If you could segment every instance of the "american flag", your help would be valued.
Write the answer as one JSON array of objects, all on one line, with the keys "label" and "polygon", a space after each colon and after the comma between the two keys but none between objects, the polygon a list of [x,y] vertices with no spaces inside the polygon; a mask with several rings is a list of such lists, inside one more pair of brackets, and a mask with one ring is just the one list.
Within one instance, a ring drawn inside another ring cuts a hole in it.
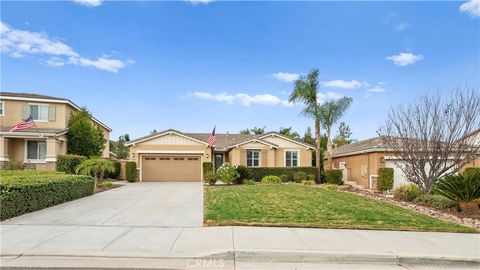
[{"label": "american flag", "polygon": [[30,115],[28,118],[17,124],[10,129],[10,132],[12,132],[25,129],[32,128],[36,128],[36,125],[32,117]]},{"label": "american flag", "polygon": [[214,128],[208,139],[208,146],[210,147],[214,146],[216,142],[215,129],[216,128],[214,125]]}]

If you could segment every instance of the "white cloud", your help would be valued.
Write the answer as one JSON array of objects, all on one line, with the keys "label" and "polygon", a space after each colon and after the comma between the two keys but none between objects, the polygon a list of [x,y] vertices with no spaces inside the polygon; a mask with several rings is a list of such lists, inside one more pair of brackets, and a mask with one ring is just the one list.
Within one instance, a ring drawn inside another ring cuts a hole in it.
[{"label": "white cloud", "polygon": [[335,92],[327,91],[329,92],[324,93],[318,92],[317,94],[317,98],[319,103],[323,103],[329,100],[335,100],[339,99],[343,97],[344,96]]},{"label": "white cloud", "polygon": [[59,67],[67,64],[90,67],[111,72],[116,72],[134,62],[130,60],[125,62],[117,59],[113,59],[106,56],[103,56],[95,60],[87,58],[74,51],[70,46],[61,41],[55,39],[49,38],[47,34],[40,32],[33,32],[14,29],[0,21],[0,31],[2,41],[0,45],[0,51],[12,57],[17,58],[34,55],[41,57],[49,57],[44,63],[48,66]]},{"label": "white cloud", "polygon": [[272,77],[281,81],[288,82],[292,82],[298,79],[299,79],[300,75],[295,73],[282,72],[278,72],[273,74],[272,73]]},{"label": "white cloud", "polygon": [[367,92],[372,93],[381,93],[386,91],[385,87],[385,83],[381,82],[378,83],[374,86],[368,89],[367,88]]},{"label": "white cloud", "polygon": [[222,93],[214,94],[207,92],[195,92],[187,94],[188,96],[202,99],[211,100],[228,104],[231,104],[237,102],[244,106],[251,106],[252,104],[265,105],[280,105],[290,107],[294,105],[287,100],[283,100],[276,96],[269,94],[258,94],[252,95],[244,93],[230,94],[226,93]]},{"label": "white cloud", "polygon": [[479,17],[480,17],[480,0],[471,0],[469,1],[464,3],[459,7],[460,11],[469,14],[472,18]]},{"label": "white cloud", "polygon": [[102,0],[74,0],[74,2],[88,7],[97,7],[101,5],[102,4]]},{"label": "white cloud", "polygon": [[368,85],[368,83],[355,80],[345,81],[347,80],[332,80],[330,81],[326,81],[322,82],[322,85],[326,87],[336,88],[347,89],[353,89],[363,87],[367,85]]},{"label": "white cloud", "polygon": [[394,61],[392,62],[395,64],[401,66],[405,66],[413,64],[418,61],[422,60],[424,56],[420,55],[416,55],[412,53],[407,53],[403,52],[398,54],[387,57],[385,58],[388,60]]},{"label": "white cloud", "polygon": [[405,22],[401,22],[399,23],[398,23],[393,26],[393,30],[396,32],[401,32],[406,30],[406,29],[410,28],[410,25]]},{"label": "white cloud", "polygon": [[189,2],[194,5],[199,4],[208,4],[215,1],[216,0],[187,0],[185,1]]}]

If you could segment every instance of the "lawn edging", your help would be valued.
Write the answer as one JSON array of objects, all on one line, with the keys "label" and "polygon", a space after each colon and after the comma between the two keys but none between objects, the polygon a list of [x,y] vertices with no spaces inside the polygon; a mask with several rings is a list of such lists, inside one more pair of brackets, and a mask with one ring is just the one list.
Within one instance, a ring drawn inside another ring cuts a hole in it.
[{"label": "lawn edging", "polygon": [[92,195],[94,188],[94,182],[93,178],[89,176],[65,174],[58,172],[26,171],[0,171],[0,220],[4,220],[24,214],[42,209],[69,201]]}]

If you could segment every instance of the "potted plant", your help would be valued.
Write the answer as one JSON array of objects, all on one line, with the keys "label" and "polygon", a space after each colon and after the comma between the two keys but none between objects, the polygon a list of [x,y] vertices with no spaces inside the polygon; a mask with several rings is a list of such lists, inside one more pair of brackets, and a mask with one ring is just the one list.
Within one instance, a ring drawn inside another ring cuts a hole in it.
[{"label": "potted plant", "polygon": [[442,195],[450,199],[454,200],[458,202],[461,210],[466,213],[470,213],[478,211],[478,203],[477,201],[480,197],[480,170],[473,170],[468,172],[457,174],[451,174],[446,176],[435,184],[434,193]]}]

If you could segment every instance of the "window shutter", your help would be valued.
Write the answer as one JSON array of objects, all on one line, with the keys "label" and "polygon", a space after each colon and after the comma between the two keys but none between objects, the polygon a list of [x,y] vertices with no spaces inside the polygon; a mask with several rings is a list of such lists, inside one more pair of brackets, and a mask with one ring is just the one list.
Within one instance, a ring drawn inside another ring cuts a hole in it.
[{"label": "window shutter", "polygon": [[48,120],[51,121],[55,121],[56,119],[56,106],[51,104],[48,107]]},{"label": "window shutter", "polygon": [[28,118],[30,115],[30,105],[28,104],[24,104],[23,107],[22,120]]}]

